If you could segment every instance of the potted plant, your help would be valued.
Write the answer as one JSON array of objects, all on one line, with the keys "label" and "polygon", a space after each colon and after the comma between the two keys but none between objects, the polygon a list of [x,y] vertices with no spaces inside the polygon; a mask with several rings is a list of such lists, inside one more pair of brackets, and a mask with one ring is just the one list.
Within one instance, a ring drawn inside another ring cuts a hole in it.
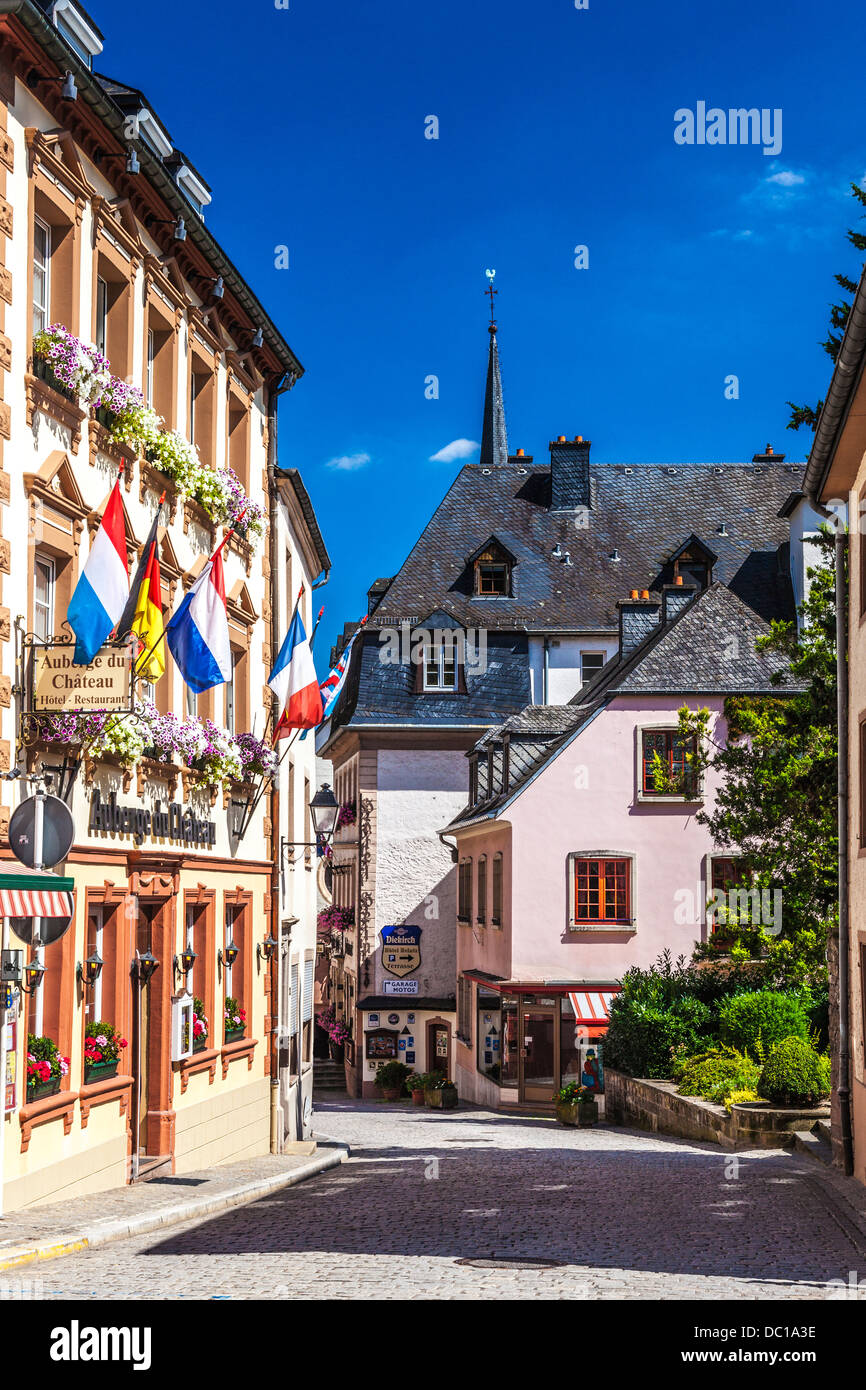
[{"label": "potted plant", "polygon": [[569,1126],[591,1126],[598,1121],[598,1107],[595,1094],[586,1087],[575,1081],[570,1081],[553,1096],[556,1106],[556,1117],[561,1124]]},{"label": "potted plant", "polygon": [[425,1101],[424,1080],[424,1075],[412,1072],[406,1079],[405,1084],[412,1097],[413,1104],[417,1106],[423,1106]]},{"label": "potted plant", "polygon": [[59,1093],[62,1078],[69,1072],[69,1059],[60,1055],[57,1045],[51,1038],[43,1036],[28,1035],[27,1080],[27,1102],[47,1096]]},{"label": "potted plant", "polygon": [[232,995],[225,998],[224,1014],[225,1042],[227,1043],[243,1037],[246,1029],[246,1011],[239,1006],[238,999]]},{"label": "potted plant", "polygon": [[429,1108],[442,1108],[443,1103],[440,1085],[442,1078],[442,1072],[435,1071],[424,1074],[424,1081],[425,1103]]},{"label": "potted plant", "polygon": [[193,996],[193,1052],[200,1052],[206,1049],[209,1033],[208,1021],[204,1013],[203,1002],[197,996]]},{"label": "potted plant", "polygon": [[434,1092],[441,1098],[436,1108],[449,1109],[457,1108],[458,1102],[458,1091],[455,1083],[448,1078],[447,1074],[441,1073],[438,1077],[434,1087]]},{"label": "potted plant", "polygon": [[391,1060],[380,1065],[377,1071],[375,1084],[382,1090],[384,1100],[389,1101],[399,1100],[405,1080],[409,1072],[409,1068],[404,1064],[395,1060]]},{"label": "potted plant", "polygon": [[84,1083],[89,1084],[112,1077],[117,1074],[121,1051],[127,1047],[127,1040],[121,1037],[118,1030],[112,1025],[104,1021],[89,1022],[85,1028],[84,1057]]}]

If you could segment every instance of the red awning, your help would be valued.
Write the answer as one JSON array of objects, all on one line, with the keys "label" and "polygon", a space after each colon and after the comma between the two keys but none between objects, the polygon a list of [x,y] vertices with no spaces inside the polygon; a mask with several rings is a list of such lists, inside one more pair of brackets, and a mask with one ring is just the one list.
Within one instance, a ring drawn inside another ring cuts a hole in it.
[{"label": "red awning", "polygon": [[605,1031],[609,1022],[611,999],[620,991],[607,987],[596,990],[586,989],[569,993],[568,997],[573,1007],[577,1024],[587,1027],[595,1034]]},{"label": "red awning", "polygon": [[0,888],[0,915],[17,918],[31,918],[35,917],[52,918],[72,917],[74,908],[72,893],[45,890]]}]

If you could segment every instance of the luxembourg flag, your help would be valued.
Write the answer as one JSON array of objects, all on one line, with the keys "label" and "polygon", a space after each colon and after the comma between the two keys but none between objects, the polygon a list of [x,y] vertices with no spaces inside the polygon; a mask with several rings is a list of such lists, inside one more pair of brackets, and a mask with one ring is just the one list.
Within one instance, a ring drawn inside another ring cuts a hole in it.
[{"label": "luxembourg flag", "polygon": [[68,607],[67,619],[77,639],[72,662],[78,665],[89,665],[122,616],[129,594],[129,579],[124,519],[118,478],[111,493],[99,528],[95,536],[86,562]]},{"label": "luxembourg flag", "polygon": [[343,652],[336,665],[322,683],[321,690],[324,702],[323,715],[323,721],[328,718],[333,709],[346,681],[352,652],[358,634],[367,622],[367,616],[365,615]]},{"label": "luxembourg flag", "polygon": [[294,729],[316,728],[322,717],[322,700],[309,641],[297,607],[291,623],[267,683],[277,696],[282,712],[275,731],[275,738],[280,738]]},{"label": "luxembourg flag", "polygon": [[220,546],[184,599],[166,627],[166,640],[185,683],[197,694],[217,685],[232,679],[232,663],[226,604],[222,551]]}]

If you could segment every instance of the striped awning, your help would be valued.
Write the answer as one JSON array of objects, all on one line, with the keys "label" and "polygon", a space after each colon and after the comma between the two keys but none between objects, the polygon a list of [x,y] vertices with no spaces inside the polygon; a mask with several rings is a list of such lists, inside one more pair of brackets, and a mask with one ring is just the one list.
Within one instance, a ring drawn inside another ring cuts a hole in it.
[{"label": "striped awning", "polygon": [[0,916],[18,918],[71,918],[74,910],[74,879],[54,874],[29,870],[22,868],[13,872],[0,873]]},{"label": "striped awning", "polygon": [[577,1023],[590,1027],[605,1028],[609,1021],[611,1000],[620,991],[607,987],[596,990],[588,989],[569,993],[568,997],[572,1005]]}]

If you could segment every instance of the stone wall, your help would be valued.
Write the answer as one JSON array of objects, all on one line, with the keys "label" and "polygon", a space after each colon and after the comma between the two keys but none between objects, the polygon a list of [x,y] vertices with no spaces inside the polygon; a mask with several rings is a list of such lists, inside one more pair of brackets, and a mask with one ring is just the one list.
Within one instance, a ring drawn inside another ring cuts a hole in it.
[{"label": "stone wall", "polygon": [[697,1098],[680,1096],[673,1082],[633,1078],[605,1066],[605,1088],[606,1118],[608,1123],[626,1125],[682,1138],[719,1144],[730,1149],[749,1147],[791,1147],[796,1131],[811,1131],[818,1122],[829,1118],[830,1104],[808,1109],[775,1108],[762,1104],[735,1105],[729,1114],[724,1107]]}]

